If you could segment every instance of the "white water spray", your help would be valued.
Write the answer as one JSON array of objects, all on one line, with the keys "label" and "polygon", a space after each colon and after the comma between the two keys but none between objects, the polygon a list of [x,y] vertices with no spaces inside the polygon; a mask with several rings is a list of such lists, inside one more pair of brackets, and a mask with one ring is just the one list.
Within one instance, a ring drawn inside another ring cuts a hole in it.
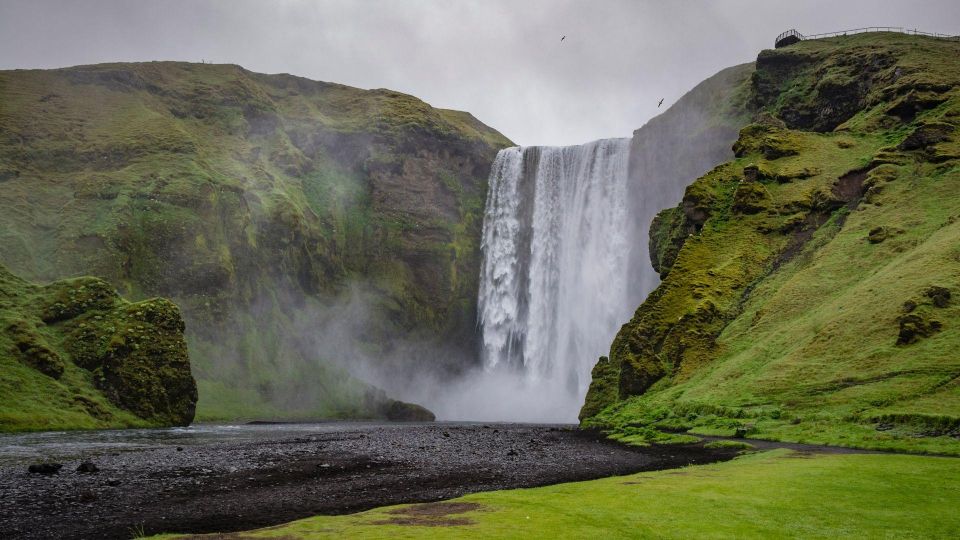
[{"label": "white water spray", "polygon": [[619,327],[628,320],[640,299],[657,281],[645,278],[642,283],[628,283],[630,252],[640,242],[646,247],[646,230],[636,231],[629,218],[628,170],[630,139],[606,139],[578,146],[511,148],[499,152],[491,172],[481,247],[483,253],[478,304],[485,367],[490,377],[517,387],[511,392],[495,392],[496,403],[486,404],[511,419],[575,421],[590,381],[590,372],[598,357],[606,354]]}]

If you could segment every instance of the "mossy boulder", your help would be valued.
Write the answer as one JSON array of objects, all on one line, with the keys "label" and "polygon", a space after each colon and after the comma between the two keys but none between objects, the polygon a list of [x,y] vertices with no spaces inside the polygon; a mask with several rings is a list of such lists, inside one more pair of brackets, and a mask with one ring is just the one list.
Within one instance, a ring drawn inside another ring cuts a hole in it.
[{"label": "mossy boulder", "polygon": [[184,324],[176,305],[165,299],[153,299],[115,308],[106,315],[89,314],[72,322],[74,329],[65,345],[77,364],[93,373],[96,386],[115,404],[146,419],[156,419],[166,424],[187,425],[193,419],[197,397],[197,389],[191,373],[186,344],[183,338]]},{"label": "mossy boulder", "polygon": [[[17,423],[6,426],[0,420],[0,428],[37,429],[43,426],[68,427],[119,427],[139,423],[156,426],[187,425],[193,420],[197,398],[197,388],[193,378],[184,335],[184,324],[177,306],[165,299],[152,299],[134,303],[126,302],[106,283],[95,278],[84,277],[37,286],[17,278],[0,265],[0,352],[6,342],[14,358],[46,377],[59,380],[59,386],[48,395],[30,389],[49,386],[26,371],[0,369],[0,386],[10,386],[13,390],[0,401],[8,414],[20,410],[40,411],[28,416],[17,416]],[[67,410],[89,416],[89,422],[77,417],[72,424],[61,424],[59,416],[68,417]]]},{"label": "mossy boulder", "polygon": [[733,204],[731,208],[733,212],[743,214],[755,214],[767,208],[770,198],[769,192],[763,185],[756,182],[750,182],[744,181],[739,184],[734,194]]},{"label": "mossy boulder", "polygon": [[899,329],[896,345],[909,345],[915,343],[921,339],[929,337],[941,331],[943,324],[939,321],[930,319],[920,314],[914,313],[911,313],[897,317]]},{"label": "mossy boulder", "polygon": [[388,420],[398,422],[433,422],[436,418],[433,412],[420,405],[396,400],[391,400],[383,408],[383,415]]},{"label": "mossy boulder", "polygon": [[13,343],[14,347],[12,353],[23,362],[44,374],[55,379],[59,379],[63,373],[65,367],[60,355],[49,346],[44,338],[39,334],[34,326],[25,320],[18,320],[8,323],[5,329],[6,334]]},{"label": "mossy boulder", "polygon": [[753,153],[758,153],[767,160],[775,160],[785,157],[795,155],[800,152],[800,139],[789,130],[777,128],[766,124],[755,124],[747,125],[741,130],[739,138],[733,146],[733,150],[736,157],[741,157]]}]

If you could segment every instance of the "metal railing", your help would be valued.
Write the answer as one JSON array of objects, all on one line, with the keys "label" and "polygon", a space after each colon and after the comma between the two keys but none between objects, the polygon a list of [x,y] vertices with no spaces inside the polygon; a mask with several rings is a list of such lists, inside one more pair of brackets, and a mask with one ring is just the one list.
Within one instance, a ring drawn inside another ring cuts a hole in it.
[{"label": "metal railing", "polygon": [[[926,32],[902,27],[867,27],[840,31],[806,35],[800,33],[794,29],[789,30],[778,35],[775,41],[775,47],[785,46],[800,40],[806,40],[833,37],[872,32],[893,32],[911,35],[919,35],[954,41],[960,41],[960,35],[952,35]],[[796,38],[796,40],[789,40],[789,43],[780,44],[788,38]]]}]

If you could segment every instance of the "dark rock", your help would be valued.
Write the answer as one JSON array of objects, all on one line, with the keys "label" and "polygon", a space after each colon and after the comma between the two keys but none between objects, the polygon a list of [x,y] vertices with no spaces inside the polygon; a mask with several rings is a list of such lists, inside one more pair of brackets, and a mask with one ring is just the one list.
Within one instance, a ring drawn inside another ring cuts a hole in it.
[{"label": "dark rock", "polygon": [[733,437],[736,438],[744,438],[755,431],[755,424],[746,424],[736,428]]},{"label": "dark rock", "polygon": [[113,487],[119,486],[122,482],[118,479],[114,478],[111,478],[107,480],[107,485]]},{"label": "dark rock", "polygon": [[34,474],[50,475],[57,474],[63,466],[62,464],[53,462],[34,464],[29,466],[28,471]]},{"label": "dark rock", "polygon": [[948,306],[951,298],[950,290],[946,288],[937,286],[931,286],[926,290],[924,294],[931,299],[934,306],[940,308],[944,308]]},{"label": "dark rock", "polygon": [[890,234],[889,229],[883,226],[879,226],[874,228],[869,231],[867,239],[869,243],[873,244],[877,244],[882,242],[888,238]]},{"label": "dark rock", "polygon": [[912,313],[898,317],[899,329],[897,345],[906,345],[914,343],[921,338],[929,337],[938,332],[942,329],[942,323],[935,320],[929,320],[918,314]]},{"label": "dark rock", "polygon": [[98,472],[99,468],[92,462],[87,461],[81,463],[76,470],[79,473],[85,473],[89,474]]},{"label": "dark rock", "polygon": [[906,300],[903,305],[903,309],[904,313],[910,313],[916,309],[917,305],[916,301],[910,300]]},{"label": "dark rock", "polygon": [[384,415],[389,421],[404,422],[431,422],[435,420],[435,414],[420,405],[395,400],[391,400],[386,406],[384,411]]},{"label": "dark rock", "polygon": [[905,138],[898,147],[900,150],[913,150],[924,149],[937,143],[949,140],[955,129],[954,125],[943,123],[928,123],[918,127]]}]

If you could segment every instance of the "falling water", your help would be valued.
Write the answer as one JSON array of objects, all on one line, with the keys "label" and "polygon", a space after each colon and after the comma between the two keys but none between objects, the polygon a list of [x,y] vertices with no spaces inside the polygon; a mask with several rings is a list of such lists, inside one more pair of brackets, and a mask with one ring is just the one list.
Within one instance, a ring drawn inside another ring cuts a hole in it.
[{"label": "falling water", "polygon": [[[508,370],[525,380],[524,392],[536,394],[549,409],[536,416],[566,420],[574,420],[590,381],[590,372],[598,357],[606,354],[616,332],[637,307],[637,302],[656,282],[655,277],[643,283],[628,283],[631,249],[646,248],[646,230],[634,230],[628,191],[630,138],[601,140],[579,146],[510,148],[499,152],[491,172],[481,247],[483,254],[478,302],[485,365],[488,371]],[[655,275],[652,268],[643,273]]]}]

